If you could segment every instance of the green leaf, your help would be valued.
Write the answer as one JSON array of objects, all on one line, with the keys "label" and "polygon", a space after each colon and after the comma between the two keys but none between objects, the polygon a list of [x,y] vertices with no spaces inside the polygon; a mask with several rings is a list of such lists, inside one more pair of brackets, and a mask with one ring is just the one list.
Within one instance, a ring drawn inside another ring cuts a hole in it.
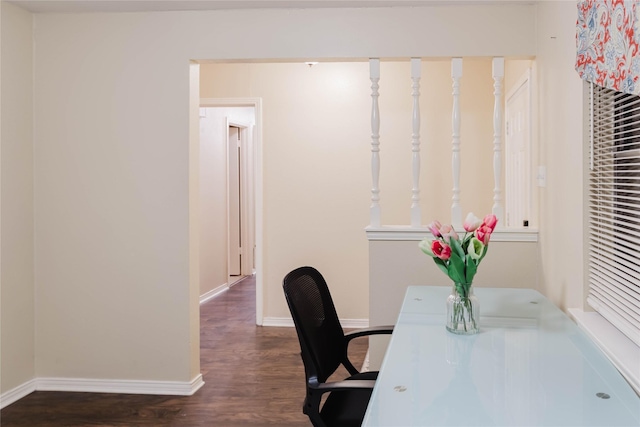
[{"label": "green leaf", "polygon": [[450,279],[456,283],[459,282],[459,278],[457,274],[457,273],[453,267],[450,267],[447,272],[447,273]]},{"label": "green leaf", "polygon": [[464,253],[468,253],[468,247],[470,243],[471,239],[466,239],[462,241],[462,245],[461,245],[464,252]]},{"label": "green leaf", "polygon": [[471,255],[467,254],[466,259],[466,274],[465,272],[466,283],[472,283],[475,275],[477,271],[477,266]]},{"label": "green leaf", "polygon": [[463,246],[464,244],[468,245],[469,241],[474,237],[474,233],[472,232],[468,233],[467,231],[463,240]]},{"label": "green leaf", "polygon": [[461,260],[465,258],[465,253],[459,241],[454,239],[450,239],[450,245],[455,252],[460,258]]},{"label": "green leaf", "polygon": [[435,257],[434,256],[434,261],[439,268],[443,271],[445,275],[448,275],[448,271],[447,269],[446,262],[439,258]]},{"label": "green leaf", "polygon": [[456,283],[465,283],[465,265],[463,260],[456,254],[452,253],[449,260],[448,273],[449,277]]},{"label": "green leaf", "polygon": [[488,248],[488,245],[485,245],[482,255],[480,257],[477,262],[477,265],[479,265],[482,260],[485,256],[487,252]]}]

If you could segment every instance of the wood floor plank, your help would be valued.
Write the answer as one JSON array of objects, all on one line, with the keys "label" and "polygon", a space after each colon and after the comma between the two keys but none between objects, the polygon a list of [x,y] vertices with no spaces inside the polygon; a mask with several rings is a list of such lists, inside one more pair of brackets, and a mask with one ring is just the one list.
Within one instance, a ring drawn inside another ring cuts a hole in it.
[{"label": "wood floor plank", "polygon": [[[118,394],[51,392],[34,392],[0,411],[0,426],[5,427],[64,427],[177,426],[211,426],[232,427],[259,426],[299,427],[311,425],[301,408],[305,393],[303,365],[299,355],[300,350],[294,328],[259,327],[255,325],[255,280],[249,277],[200,307],[201,349],[201,370],[206,384],[194,395],[186,397]],[[358,363],[363,362],[368,344],[364,338],[353,343],[349,352]],[[335,378],[346,376],[346,371],[341,370]]]}]

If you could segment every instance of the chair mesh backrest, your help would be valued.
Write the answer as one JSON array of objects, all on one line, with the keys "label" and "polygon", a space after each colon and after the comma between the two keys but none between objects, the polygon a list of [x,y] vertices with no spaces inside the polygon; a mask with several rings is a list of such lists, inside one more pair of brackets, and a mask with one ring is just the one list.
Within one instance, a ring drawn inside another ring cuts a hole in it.
[{"label": "chair mesh backrest", "polygon": [[321,274],[312,267],[301,267],[289,273],[283,281],[284,292],[295,324],[302,351],[302,357],[308,375],[317,375],[319,382],[325,382],[341,363],[346,350],[343,330],[338,319],[335,308],[326,283]]}]

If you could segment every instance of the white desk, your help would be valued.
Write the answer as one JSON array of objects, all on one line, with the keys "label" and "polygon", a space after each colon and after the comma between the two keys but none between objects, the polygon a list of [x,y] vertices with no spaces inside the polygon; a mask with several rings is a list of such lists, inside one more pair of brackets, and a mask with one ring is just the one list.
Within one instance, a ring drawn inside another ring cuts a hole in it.
[{"label": "white desk", "polygon": [[[363,424],[367,427],[390,426],[596,426],[640,426],[640,399],[595,344],[561,311],[537,291],[525,289],[476,288],[481,314],[480,333],[472,336],[453,335],[445,330],[445,300],[450,291],[449,287],[412,286],[408,288],[402,308],[381,368]],[[607,393],[609,399],[598,397],[598,393]]]}]

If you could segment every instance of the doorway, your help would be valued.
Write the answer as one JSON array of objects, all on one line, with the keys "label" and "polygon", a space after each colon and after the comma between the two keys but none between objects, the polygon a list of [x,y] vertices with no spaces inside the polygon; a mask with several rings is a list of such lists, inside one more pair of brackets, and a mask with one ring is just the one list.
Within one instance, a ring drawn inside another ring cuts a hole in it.
[{"label": "doorway", "polygon": [[207,300],[232,286],[243,278],[256,274],[256,324],[262,325],[262,280],[260,269],[261,214],[260,210],[261,188],[259,155],[260,151],[260,131],[261,107],[259,99],[200,99],[200,189],[200,288],[201,302]]}]

